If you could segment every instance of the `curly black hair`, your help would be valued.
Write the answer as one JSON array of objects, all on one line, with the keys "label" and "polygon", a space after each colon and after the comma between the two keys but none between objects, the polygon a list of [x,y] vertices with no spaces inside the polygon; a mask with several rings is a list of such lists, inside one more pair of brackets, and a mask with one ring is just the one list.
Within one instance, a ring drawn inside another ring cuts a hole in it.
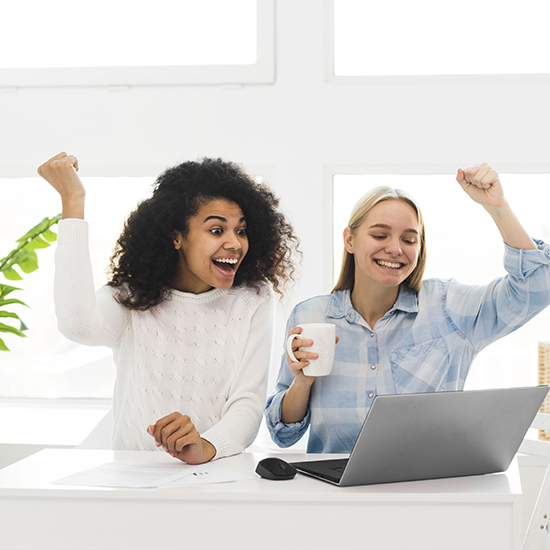
[{"label": "curly black hair", "polygon": [[243,212],[246,219],[249,248],[235,276],[233,286],[256,281],[270,282],[275,291],[281,294],[286,282],[293,279],[294,272],[293,253],[298,251],[299,242],[292,228],[278,208],[280,202],[267,186],[257,183],[236,164],[219,159],[204,158],[199,161],[189,161],[168,169],[156,179],[152,196],[138,204],[137,208],[129,215],[111,258],[108,285],[121,288],[116,297],[119,302],[132,309],[145,310],[158,304],[166,298],[177,270],[178,256],[172,238],[175,231],[180,231],[184,236],[187,232],[189,219],[198,213],[200,206],[211,200],[224,199],[237,203]]}]

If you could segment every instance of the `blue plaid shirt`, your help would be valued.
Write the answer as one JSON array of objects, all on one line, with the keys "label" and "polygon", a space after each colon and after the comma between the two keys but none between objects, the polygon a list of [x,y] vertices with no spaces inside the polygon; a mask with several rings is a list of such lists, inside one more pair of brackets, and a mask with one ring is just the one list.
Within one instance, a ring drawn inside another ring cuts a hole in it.
[{"label": "blue plaid shirt", "polygon": [[331,375],[317,378],[313,384],[306,416],[301,423],[287,424],[281,423],[281,403],[293,379],[284,353],[274,393],[268,400],[265,415],[272,439],[281,447],[287,447],[297,442],[310,426],[307,452],[344,453],[350,452],[372,402],[376,394],[412,393],[461,390],[475,355],[491,343],[522,326],[550,303],[550,245],[535,240],[539,249],[530,251],[514,249],[505,245],[504,266],[509,275],[492,281],[487,287],[461,284],[453,280],[428,279],[422,283],[419,294],[402,285],[394,306],[371,328],[353,308],[349,290],[312,298],[297,305],[291,313],[286,331],[302,323],[334,323],[340,340],[336,347],[334,365]]}]

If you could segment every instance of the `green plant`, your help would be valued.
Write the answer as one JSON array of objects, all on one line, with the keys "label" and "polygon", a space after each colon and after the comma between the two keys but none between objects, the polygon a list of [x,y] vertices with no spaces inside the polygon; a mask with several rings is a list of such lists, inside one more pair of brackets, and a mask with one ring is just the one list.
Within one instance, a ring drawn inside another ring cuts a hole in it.
[{"label": "green plant", "polygon": [[[25,274],[31,273],[39,268],[36,250],[49,247],[51,243],[57,239],[57,235],[50,228],[59,222],[61,214],[50,218],[45,218],[38,224],[17,240],[18,246],[11,251],[8,255],[0,260],[0,271],[6,279],[12,281],[23,280],[22,276],[15,267]],[[0,322],[0,332],[15,334],[21,337],[25,337],[24,332],[27,328],[17,313],[3,310],[7,306],[17,304],[29,307],[23,301],[13,298],[7,298],[11,293],[22,289],[0,283],[0,318],[11,318],[19,322],[19,328]],[[3,341],[0,337],[0,351],[10,351]]]}]

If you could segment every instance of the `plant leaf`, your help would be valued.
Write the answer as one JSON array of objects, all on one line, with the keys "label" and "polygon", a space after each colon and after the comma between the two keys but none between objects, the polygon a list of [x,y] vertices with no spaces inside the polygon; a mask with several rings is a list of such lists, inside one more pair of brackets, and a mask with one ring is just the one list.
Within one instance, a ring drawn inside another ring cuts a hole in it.
[{"label": "plant leaf", "polygon": [[[51,242],[57,241],[57,234],[51,230],[52,226],[58,223],[61,218],[60,214],[51,218],[45,218],[22,237],[16,241],[19,245],[5,257],[0,260],[0,271],[9,280],[23,280],[21,274],[13,267],[17,266],[24,273],[30,273],[38,269],[38,258],[35,250],[49,248]],[[0,322],[0,332],[6,332],[25,338],[24,332],[29,329],[16,313],[4,311],[0,311],[0,318],[11,318],[19,321],[19,329]],[[16,299],[5,299],[11,292],[22,289],[13,286],[0,284],[0,308],[13,304],[17,304],[29,307],[23,301]],[[2,339],[0,339],[0,351],[10,351]]]},{"label": "plant leaf", "polygon": [[22,288],[14,287],[7,285],[0,284],[0,298],[2,298],[6,296],[12,292],[18,290],[22,290],[20,289]]},{"label": "plant leaf", "polygon": [[14,304],[18,304],[22,305],[26,307],[30,307],[29,306],[20,300],[16,299],[11,299],[3,300],[5,299],[0,299],[0,307],[7,305]]},{"label": "plant leaf", "polygon": [[15,318],[19,320],[20,320],[18,315],[16,313],[4,311],[0,311],[0,317],[6,317]]},{"label": "plant leaf", "polygon": [[51,243],[51,242],[55,242],[57,239],[57,234],[52,231],[50,230],[52,229],[46,229],[43,233],[42,235],[45,239]]},{"label": "plant leaf", "polygon": [[42,240],[41,236],[37,236],[27,243],[26,248],[28,250],[33,250],[46,248],[50,246],[50,244],[43,239]]},{"label": "plant leaf", "polygon": [[22,237],[17,240],[18,246],[5,257],[0,260],[0,272],[3,272],[8,280],[19,280],[22,278],[18,272],[13,269],[14,265],[18,265],[24,273],[30,273],[38,269],[38,262],[35,251],[37,249],[46,248],[50,245],[48,241],[52,242],[56,240],[58,236],[51,229],[61,218],[61,214],[50,218],[45,218]]},{"label": "plant leaf", "polygon": [[14,263],[18,265],[24,273],[28,274],[38,269],[38,260],[35,250],[26,250],[22,253],[17,255],[17,257]]},{"label": "plant leaf", "polygon": [[9,325],[3,324],[5,323],[0,323],[0,332],[5,332],[14,334],[21,337],[25,337],[25,334],[18,329]]},{"label": "plant leaf", "polygon": [[60,214],[51,218],[46,217],[40,222],[32,228],[24,235],[16,241],[21,244],[47,231],[50,231],[50,227],[58,223],[61,218],[61,214]]},{"label": "plant leaf", "polygon": [[18,274],[17,271],[10,267],[6,267],[2,272],[7,280],[21,280],[24,278]]},{"label": "plant leaf", "polygon": [[28,328],[21,318],[15,313],[14,312],[0,311],[0,318],[4,317],[5,318],[13,318],[18,320],[20,324],[19,330],[22,332],[28,330]]}]

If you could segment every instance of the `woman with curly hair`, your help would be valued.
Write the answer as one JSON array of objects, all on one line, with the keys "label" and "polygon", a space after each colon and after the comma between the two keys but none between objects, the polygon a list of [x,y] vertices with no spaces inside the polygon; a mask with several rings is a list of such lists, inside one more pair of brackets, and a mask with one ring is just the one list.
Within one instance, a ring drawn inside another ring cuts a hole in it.
[{"label": "woman with curly hair", "polygon": [[160,447],[176,458],[194,465],[240,452],[254,441],[261,421],[271,349],[274,314],[274,290],[279,293],[293,274],[292,253],[298,243],[291,227],[277,209],[279,201],[268,188],[253,181],[237,165],[218,159],[186,162],[165,171],[157,180],[151,197],[141,202],[128,218],[111,259],[109,284],[94,292],[88,247],[88,226],[84,219],[85,190],[78,175],[78,159],[62,152],[39,167],[38,173],[60,193],[63,206],[56,253],[55,302],[60,331],[69,339],[86,345],[102,345],[112,347],[117,370],[113,402],[114,424],[112,448],[149,450]]}]

